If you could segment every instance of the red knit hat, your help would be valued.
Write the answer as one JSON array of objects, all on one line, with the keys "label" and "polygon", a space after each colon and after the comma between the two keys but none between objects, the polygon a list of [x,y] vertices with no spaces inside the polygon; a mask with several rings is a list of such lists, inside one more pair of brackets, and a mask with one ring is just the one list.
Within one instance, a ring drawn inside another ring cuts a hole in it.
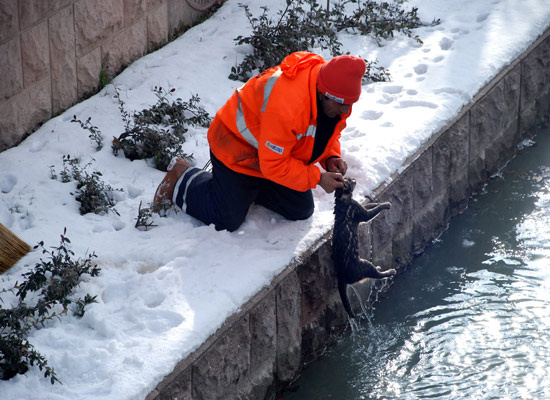
[{"label": "red knit hat", "polygon": [[361,58],[349,55],[341,55],[333,58],[321,66],[317,80],[317,89],[324,95],[342,104],[351,104],[357,101],[361,93],[362,78],[366,70],[366,62]]}]

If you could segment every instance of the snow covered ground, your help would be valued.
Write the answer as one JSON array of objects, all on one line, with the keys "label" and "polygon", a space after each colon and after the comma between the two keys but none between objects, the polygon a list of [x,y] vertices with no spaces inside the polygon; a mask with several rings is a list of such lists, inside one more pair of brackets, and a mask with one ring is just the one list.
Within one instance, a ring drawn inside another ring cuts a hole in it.
[{"label": "snow covered ground", "polygon": [[[157,227],[144,232],[134,227],[140,202],[147,206],[164,174],[142,162],[113,156],[108,142],[124,130],[112,84],[99,93],[46,123],[19,146],[0,153],[0,221],[32,246],[43,239],[46,247],[57,246],[64,227],[77,257],[95,251],[102,274],[81,284],[78,294],[98,295],[98,303],[91,305],[82,319],[67,315],[30,334],[29,340],[47,359],[64,385],[51,385],[36,367],[8,381],[0,381],[1,399],[92,399],[119,400],[144,398],[181,359],[200,346],[222,323],[296,257],[331,228],[333,197],[319,188],[314,191],[316,213],[306,221],[290,222],[263,208],[253,206],[245,223],[234,233],[218,232],[181,213],[153,220]],[[393,81],[365,86],[342,138],[343,157],[349,162],[348,175],[357,178],[356,198],[363,198],[403,165],[403,161],[457,114],[479,89],[526,49],[550,24],[550,0],[409,0],[406,7],[418,6],[422,21],[442,20],[440,25],[415,29],[424,44],[399,34],[379,47],[371,37],[341,35],[345,52],[376,60],[390,71]],[[273,14],[283,6],[284,0],[228,0],[215,15],[158,51],[133,63],[114,80],[129,111],[148,108],[157,101],[151,89],[156,86],[176,89],[175,95],[185,100],[198,93],[202,105],[212,116],[240,84],[227,78],[231,68],[249,49],[234,47],[234,37],[250,34],[250,26],[239,3],[248,4],[254,15],[260,15],[260,5],[267,5]],[[74,196],[75,184],[51,179],[50,165],[58,172],[62,170],[64,154],[92,163],[91,168],[102,173],[104,183],[123,190],[117,194],[116,213],[80,215]],[[183,149],[193,155],[200,168],[209,160],[205,128],[190,129]],[[43,256],[34,250],[1,277],[0,288],[10,287]],[[81,121],[90,117],[106,138],[105,148],[97,153],[86,132],[70,120],[75,114]],[[5,296],[3,307],[11,300]]]}]

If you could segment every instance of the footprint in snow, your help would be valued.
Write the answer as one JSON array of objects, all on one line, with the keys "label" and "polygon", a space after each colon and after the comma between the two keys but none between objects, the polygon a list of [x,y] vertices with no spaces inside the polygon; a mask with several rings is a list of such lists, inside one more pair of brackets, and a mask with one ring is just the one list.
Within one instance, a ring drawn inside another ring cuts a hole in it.
[{"label": "footprint in snow", "polygon": [[400,101],[398,105],[395,106],[395,108],[400,108],[421,107],[433,108],[432,109],[438,108],[438,105],[434,103],[425,101],[411,100],[403,100],[405,101]]},{"label": "footprint in snow", "polygon": [[0,175],[0,191],[3,193],[10,193],[13,189],[16,184],[17,184],[17,177],[11,174],[3,174],[5,175]]},{"label": "footprint in snow", "polygon": [[398,94],[402,91],[403,87],[404,86],[395,85],[391,85],[393,86],[386,86],[383,88],[383,92],[385,93],[392,94]]},{"label": "footprint in snow", "polygon": [[476,18],[476,22],[480,23],[484,21],[488,18],[489,14],[490,13],[483,13],[485,14],[481,14]]},{"label": "footprint in snow", "polygon": [[438,88],[433,90],[434,93],[437,94],[445,93],[449,94],[453,94],[460,93],[461,91],[455,88],[449,87],[441,87],[443,88]]},{"label": "footprint in snow", "polygon": [[441,55],[439,56],[438,56],[432,59],[433,62],[436,63],[437,63],[443,60],[444,58],[445,57]]},{"label": "footprint in snow", "polygon": [[47,142],[46,140],[36,140],[38,141],[34,141],[30,146],[29,151],[33,153],[35,152],[39,152],[40,151],[46,146]]},{"label": "footprint in snow", "polygon": [[380,112],[372,110],[367,110],[362,113],[362,118],[366,120],[376,120],[380,118],[383,114],[383,112]]},{"label": "footprint in snow", "polygon": [[186,319],[179,313],[168,310],[152,309],[154,310],[140,309],[141,314],[145,317],[144,320],[145,327],[152,332],[160,333],[165,332],[182,324]]},{"label": "footprint in snow", "polygon": [[445,37],[441,39],[439,43],[441,49],[446,51],[450,49],[454,43],[455,42],[451,39],[447,37]]},{"label": "footprint in snow", "polygon": [[163,293],[156,291],[152,291],[145,294],[144,293],[143,299],[146,306],[150,308],[156,308],[160,306],[164,301],[166,297]]},{"label": "footprint in snow", "polygon": [[425,64],[418,64],[413,68],[416,74],[421,75],[425,74],[427,72],[428,68],[429,67]]},{"label": "footprint in snow", "polygon": [[383,98],[378,100],[377,99],[377,103],[382,104],[388,104],[394,101],[394,99],[393,97],[386,94],[383,94]]}]

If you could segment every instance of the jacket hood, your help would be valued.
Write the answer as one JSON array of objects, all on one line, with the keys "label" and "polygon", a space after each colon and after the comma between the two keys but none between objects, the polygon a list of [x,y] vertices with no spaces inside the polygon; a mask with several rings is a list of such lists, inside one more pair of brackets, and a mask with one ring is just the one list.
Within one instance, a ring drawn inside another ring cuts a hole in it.
[{"label": "jacket hood", "polygon": [[310,68],[316,65],[325,63],[325,60],[320,56],[316,54],[308,52],[296,52],[291,54],[284,58],[280,65],[281,70],[283,74],[291,79],[295,77],[298,72],[304,69]]}]

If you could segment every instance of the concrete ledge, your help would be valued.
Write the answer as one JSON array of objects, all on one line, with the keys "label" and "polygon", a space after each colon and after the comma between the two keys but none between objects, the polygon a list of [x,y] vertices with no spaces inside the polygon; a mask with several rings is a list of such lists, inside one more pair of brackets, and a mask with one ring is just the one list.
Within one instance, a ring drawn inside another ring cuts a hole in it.
[{"label": "concrete ledge", "polygon": [[[403,271],[416,255],[421,252],[446,229],[451,218],[466,209],[470,195],[481,189],[487,180],[515,155],[517,143],[530,136],[534,128],[545,123],[550,115],[550,30],[547,30],[529,49],[484,87],[475,97],[446,127],[436,134],[404,163],[405,169],[391,177],[391,183],[378,188],[375,192],[378,201],[392,201],[392,208],[369,224],[363,224],[361,234],[362,256],[371,259],[377,264]],[[184,399],[274,399],[277,392],[296,379],[303,367],[317,358],[327,346],[335,342],[347,327],[347,317],[341,305],[336,286],[336,278],[330,258],[330,232],[325,235],[297,261],[291,264],[266,287],[251,299],[196,351],[184,360],[147,396],[147,400]],[[368,289],[378,290],[371,281]]]}]

